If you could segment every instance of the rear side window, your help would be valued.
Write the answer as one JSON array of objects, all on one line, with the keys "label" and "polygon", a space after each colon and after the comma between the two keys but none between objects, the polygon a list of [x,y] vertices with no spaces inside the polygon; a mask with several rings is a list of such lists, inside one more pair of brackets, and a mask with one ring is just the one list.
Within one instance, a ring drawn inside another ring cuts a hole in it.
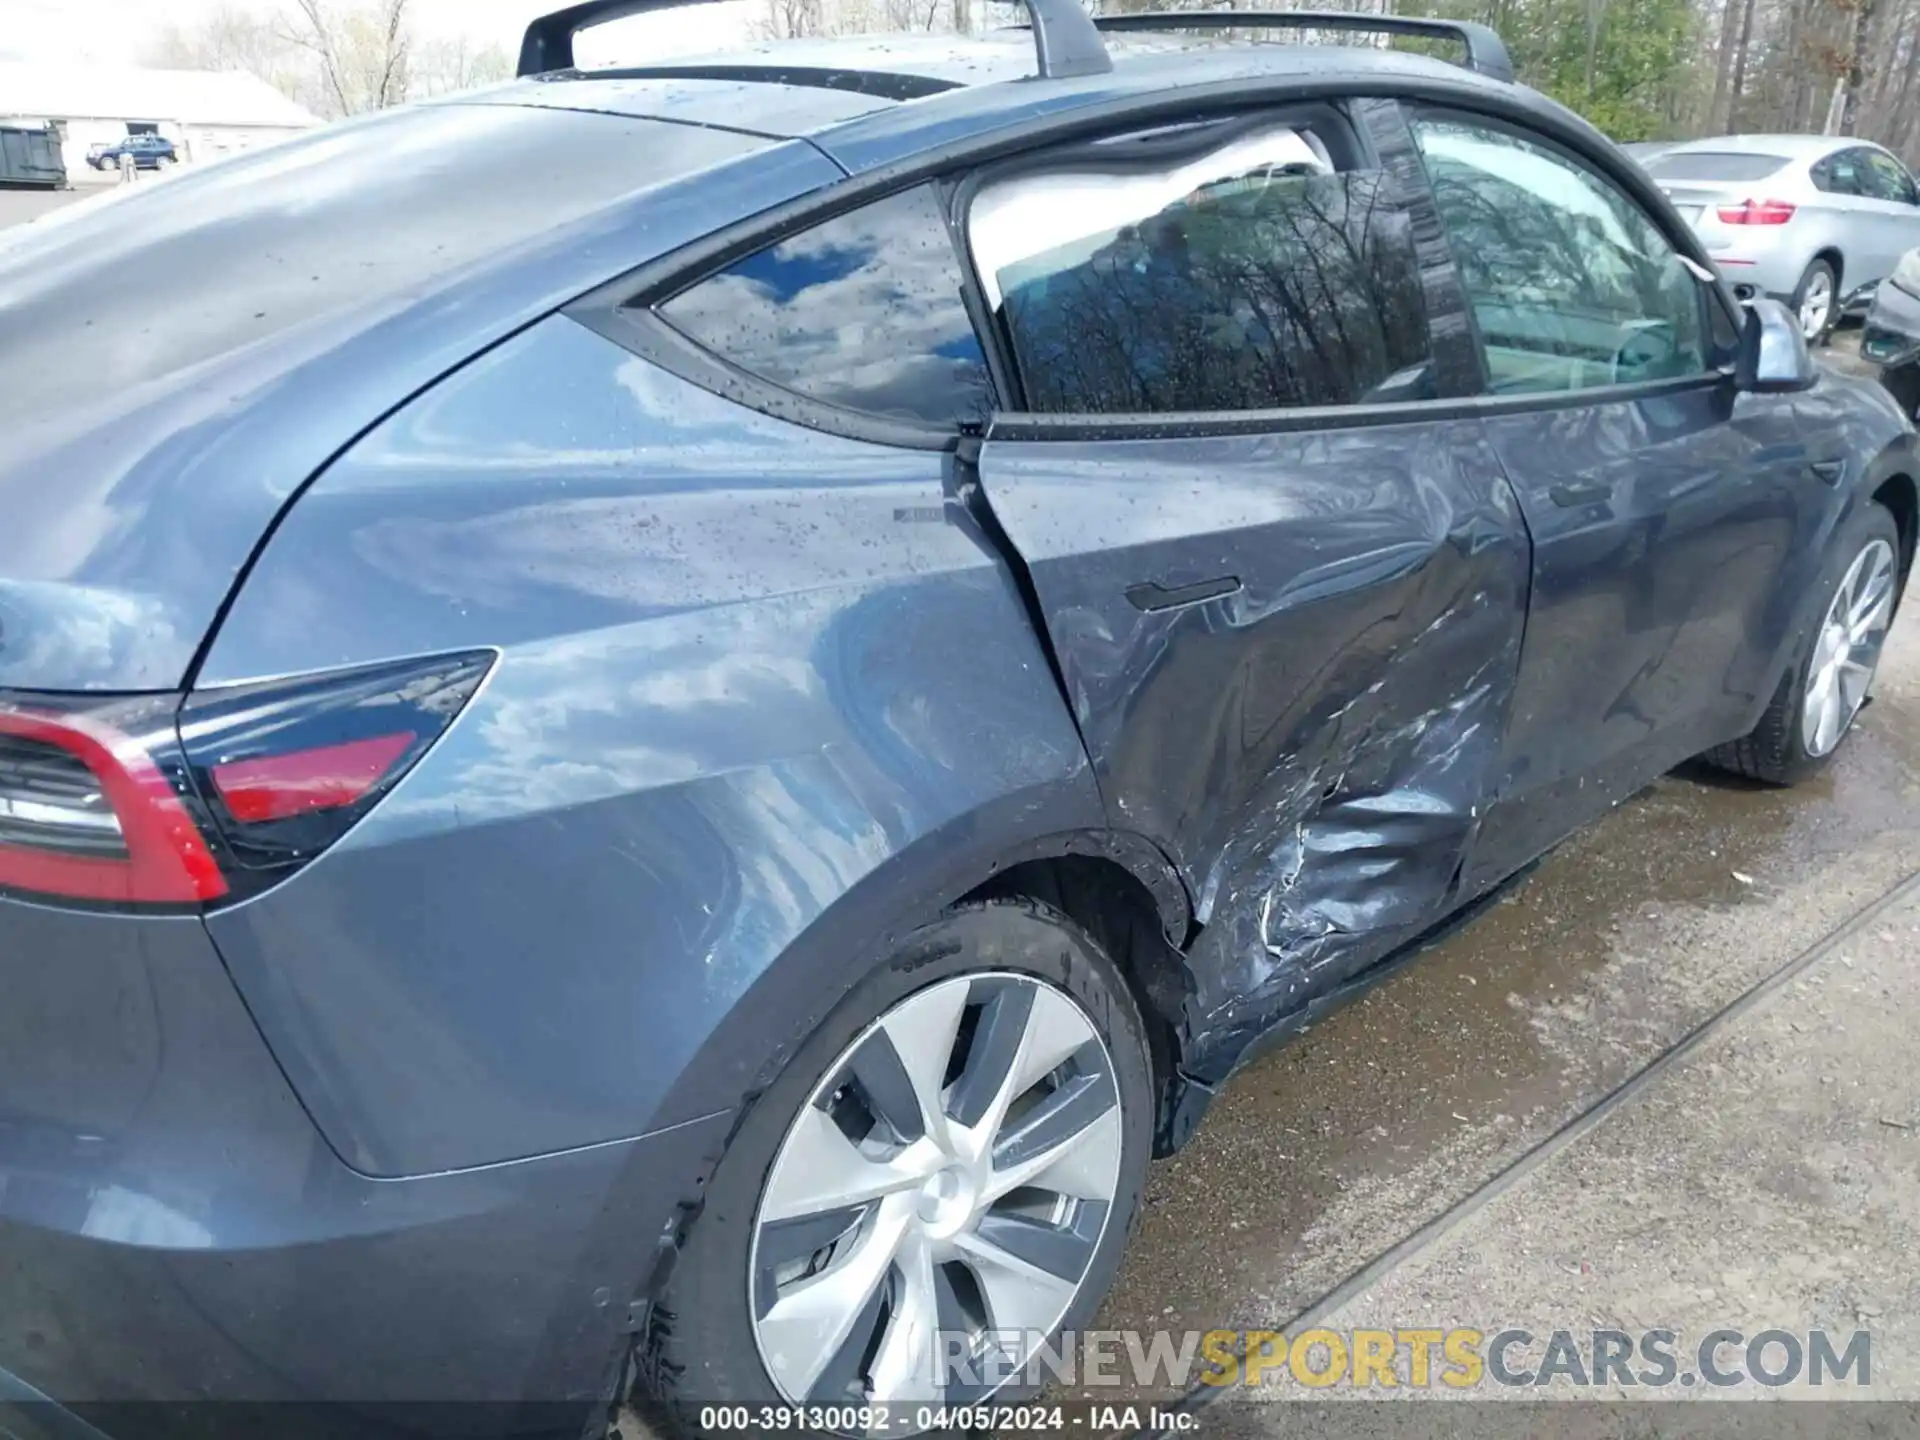
[{"label": "rear side window", "polygon": [[959,263],[936,194],[926,185],[869,204],[753,254],[657,307],[661,316],[696,342],[744,370],[807,396],[848,409],[944,427],[985,420],[992,408],[991,388],[980,342],[964,305]]},{"label": "rear side window", "polygon": [[1409,219],[1392,201],[1384,173],[1337,170],[1327,146],[1306,128],[1277,124],[1224,136],[1215,128],[1180,146],[1165,137],[1143,137],[1135,146],[1088,146],[1041,172],[1028,171],[982,187],[970,208],[969,239],[987,298],[1002,326],[1031,411],[1058,414],[1235,412],[1432,398],[1434,390],[1425,308]]},{"label": "rear side window", "polygon": [[1497,128],[1422,118],[1414,128],[1465,287],[1474,309],[1493,391],[1505,394],[1542,393],[1631,384],[1706,374],[1709,368],[1704,287],[1651,219],[1612,183],[1558,152]]},{"label": "rear side window", "polygon": [[1662,181],[1750,182],[1767,178],[1782,170],[1789,163],[1786,157],[1759,153],[1690,151],[1685,153],[1659,155],[1644,163],[1648,173]]}]

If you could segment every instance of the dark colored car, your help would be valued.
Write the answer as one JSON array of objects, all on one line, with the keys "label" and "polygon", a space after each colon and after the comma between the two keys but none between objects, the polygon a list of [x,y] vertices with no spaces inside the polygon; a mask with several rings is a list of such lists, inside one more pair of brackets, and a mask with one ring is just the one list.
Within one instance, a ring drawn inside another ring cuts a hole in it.
[{"label": "dark colored car", "polygon": [[137,169],[156,169],[175,164],[178,158],[175,143],[158,134],[140,133],[130,135],[119,141],[90,148],[86,161],[93,169],[106,170],[120,168],[123,157],[131,160]]},{"label": "dark colored car", "polygon": [[1908,414],[1920,418],[1920,248],[1905,254],[1892,275],[1879,286],[1865,324],[1862,343],[1863,358],[1880,365],[1882,382]]},{"label": "dark colored car", "polygon": [[243,1413],[195,1403],[326,1400],[313,1427],[591,1425],[631,1385],[662,1425],[698,1428],[701,1403],[975,1398],[1041,1334],[1086,1324],[1120,1260],[1150,1156],[1179,1147],[1238,1066],[1408,956],[1420,938],[1666,769],[1696,755],[1781,783],[1825,766],[1862,703],[1914,551],[1920,453],[1884,390],[1822,372],[1776,302],[1741,309],[1645,171],[1576,117],[1515,83],[1491,31],[1375,15],[1341,23],[1466,41],[1469,67],[1366,46],[1174,46],[1120,33],[1220,24],[1200,14],[1089,21],[1066,0],[1034,0],[1034,35],[805,44],[608,74],[570,68],[579,8],[531,28],[519,83],[344,124],[0,236],[0,1225],[0,1366],[106,1430]]}]

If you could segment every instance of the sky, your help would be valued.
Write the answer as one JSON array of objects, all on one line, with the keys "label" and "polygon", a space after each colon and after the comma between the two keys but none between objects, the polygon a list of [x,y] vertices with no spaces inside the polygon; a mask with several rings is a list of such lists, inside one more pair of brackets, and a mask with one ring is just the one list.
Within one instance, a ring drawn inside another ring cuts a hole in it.
[{"label": "sky", "polygon": [[[135,64],[153,36],[170,24],[188,27],[219,6],[222,0],[0,0],[0,60]],[[723,50],[749,37],[754,16],[765,8],[751,0],[724,0],[616,22],[581,36],[577,55],[584,66]],[[497,44],[513,55],[528,19],[545,10],[560,8],[566,0],[409,0],[416,32],[423,37],[466,37],[477,45]],[[233,8],[267,12],[287,0],[224,0]]]}]

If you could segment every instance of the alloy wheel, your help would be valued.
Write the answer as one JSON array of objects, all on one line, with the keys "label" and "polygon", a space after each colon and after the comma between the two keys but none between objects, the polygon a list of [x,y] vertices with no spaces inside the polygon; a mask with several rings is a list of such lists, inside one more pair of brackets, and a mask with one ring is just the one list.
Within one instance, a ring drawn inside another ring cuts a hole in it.
[{"label": "alloy wheel", "polygon": [[1810,340],[1815,340],[1824,332],[1828,324],[1834,301],[1834,281],[1826,270],[1817,270],[1808,278],[1799,307],[1799,319],[1805,336]]},{"label": "alloy wheel", "polygon": [[1837,590],[1817,636],[1809,664],[1802,718],[1802,742],[1808,754],[1817,759],[1833,753],[1864,702],[1878,664],[1893,610],[1896,569],[1893,548],[1883,539],[1875,538],[1857,555]]},{"label": "alloy wheel", "polygon": [[759,1355],[780,1391],[792,1403],[967,1402],[989,1390],[972,1364],[991,1350],[1015,1370],[1064,1318],[1092,1268],[1120,1183],[1123,1140],[1121,1105],[1109,1050],[1090,1018],[1067,993],[1032,975],[990,972],[941,981],[895,1004],[845,1049],[792,1123],[769,1172],[756,1215],[749,1261],[749,1299]]}]

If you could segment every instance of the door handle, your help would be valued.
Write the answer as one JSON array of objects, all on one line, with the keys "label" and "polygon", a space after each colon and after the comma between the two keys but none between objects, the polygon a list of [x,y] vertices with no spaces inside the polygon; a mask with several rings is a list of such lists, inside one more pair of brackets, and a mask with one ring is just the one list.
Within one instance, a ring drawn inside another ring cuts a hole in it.
[{"label": "door handle", "polygon": [[1585,483],[1555,485],[1549,489],[1549,496],[1555,504],[1565,508],[1571,508],[1611,500],[1615,489],[1612,484],[1605,482],[1583,482]]},{"label": "door handle", "polygon": [[1827,485],[1832,486],[1838,485],[1846,474],[1847,462],[1843,459],[1812,462],[1810,467],[1814,475]]},{"label": "door handle", "polygon": [[1155,582],[1143,582],[1129,587],[1125,592],[1127,600],[1141,611],[1149,613],[1197,604],[1238,592],[1243,586],[1238,576],[1217,577],[1181,587],[1167,588]]}]

